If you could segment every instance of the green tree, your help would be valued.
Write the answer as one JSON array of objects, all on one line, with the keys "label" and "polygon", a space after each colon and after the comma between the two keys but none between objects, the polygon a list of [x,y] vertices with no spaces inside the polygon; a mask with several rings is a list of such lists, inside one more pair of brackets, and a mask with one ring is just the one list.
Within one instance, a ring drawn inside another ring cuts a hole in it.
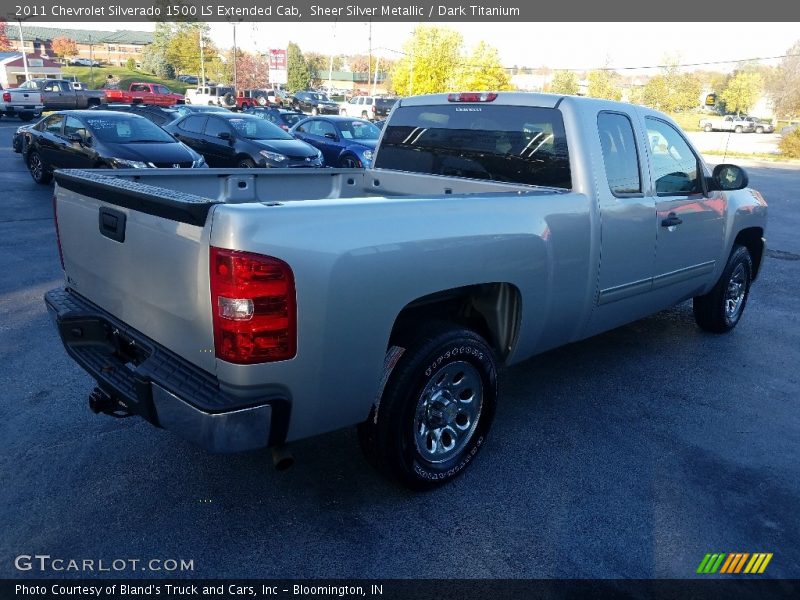
[{"label": "green tree", "polygon": [[670,112],[678,112],[698,107],[702,86],[700,78],[693,74],[682,74],[674,67],[667,67],[664,72],[651,78],[644,86],[642,94],[642,103],[655,109]]},{"label": "green tree", "polygon": [[575,73],[571,71],[556,71],[551,82],[549,91],[556,94],[577,95],[579,89],[579,85],[577,77]]},{"label": "green tree", "polygon": [[[208,33],[208,25],[204,23],[179,23],[174,25],[174,32],[167,44],[164,54],[166,61],[172,65],[176,72],[196,74],[200,72],[200,38]],[[217,54],[217,50],[211,42],[204,39],[204,46],[203,53],[206,60]]]},{"label": "green tree", "polygon": [[793,118],[800,115],[800,39],[786,53],[787,57],[783,58],[775,73],[768,80],[768,90],[777,114],[784,117]]},{"label": "green tree", "polygon": [[312,78],[312,74],[300,48],[297,44],[290,42],[287,47],[287,88],[289,92],[294,92],[306,89],[311,86]]},{"label": "green tree", "polygon": [[464,59],[459,68],[453,83],[456,90],[475,91],[508,90],[512,89],[509,72],[502,66],[497,50],[481,40]]},{"label": "green tree", "polygon": [[615,72],[604,70],[595,70],[588,73],[588,88],[587,95],[591,97],[595,98],[619,101],[622,97],[622,93],[617,82],[618,77]]},{"label": "green tree", "polygon": [[729,81],[727,86],[720,96],[721,100],[725,103],[726,109],[731,112],[741,113],[745,113],[751,109],[758,99],[763,89],[763,80],[760,74],[749,72],[739,72]]},{"label": "green tree", "polygon": [[403,46],[404,56],[396,62],[390,72],[392,87],[397,94],[407,95],[443,92],[453,88],[453,77],[463,61],[461,53],[463,41],[461,34],[448,28],[420,25],[413,31],[412,36]]}]

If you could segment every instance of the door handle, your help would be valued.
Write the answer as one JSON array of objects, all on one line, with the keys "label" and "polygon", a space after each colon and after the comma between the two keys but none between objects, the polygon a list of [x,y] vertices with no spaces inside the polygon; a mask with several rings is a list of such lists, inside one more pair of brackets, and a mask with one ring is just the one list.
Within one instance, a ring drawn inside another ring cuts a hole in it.
[{"label": "door handle", "polygon": [[674,212],[668,214],[667,218],[663,219],[661,223],[661,227],[669,227],[676,226],[682,223],[682,219],[677,216]]}]

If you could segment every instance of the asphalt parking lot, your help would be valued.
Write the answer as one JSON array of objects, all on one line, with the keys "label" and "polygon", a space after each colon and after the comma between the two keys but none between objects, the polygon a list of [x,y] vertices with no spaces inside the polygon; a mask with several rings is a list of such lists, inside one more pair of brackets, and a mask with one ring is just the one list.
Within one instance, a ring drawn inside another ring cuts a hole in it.
[{"label": "asphalt parking lot", "polygon": [[[294,444],[296,466],[285,473],[273,471],[268,451],[212,456],[138,419],[117,420],[91,414],[86,403],[93,382],[66,355],[47,316],[42,295],[62,282],[52,220],[51,187],[37,186],[9,144],[18,120],[0,119],[0,251],[3,255],[0,289],[0,577],[92,576],[88,573],[17,570],[16,556],[42,554],[65,559],[193,560],[193,571],[168,573],[179,577],[554,578],[678,578],[691,576],[707,552],[774,552],[765,576],[800,578],[800,411],[797,406],[800,380],[800,165],[750,163],[751,183],[770,203],[769,252],[739,328],[725,337],[702,333],[694,324],[689,303],[580,343],[539,356],[504,372],[502,400],[488,444],[474,465],[452,485],[428,494],[412,494],[379,477],[361,458],[354,431],[342,431]],[[165,572],[136,570],[111,575],[162,577]]]}]

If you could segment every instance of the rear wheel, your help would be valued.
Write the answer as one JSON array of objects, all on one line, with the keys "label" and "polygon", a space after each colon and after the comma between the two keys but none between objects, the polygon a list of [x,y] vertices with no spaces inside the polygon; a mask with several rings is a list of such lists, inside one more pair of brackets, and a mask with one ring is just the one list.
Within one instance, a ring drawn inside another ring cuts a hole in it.
[{"label": "rear wheel", "polygon": [[364,119],[368,119],[368,115],[367,111],[362,111],[361,118]]},{"label": "rear wheel", "polygon": [[739,125],[735,127],[734,132],[738,134],[743,132],[743,130],[742,126]]},{"label": "rear wheel", "polygon": [[717,333],[724,333],[729,331],[737,325],[744,311],[749,294],[750,287],[752,280],[752,260],[748,250],[745,246],[736,245],[733,249],[723,272],[713,289],[707,294],[693,298],[693,311],[696,322],[702,329]]},{"label": "rear wheel", "polygon": [[706,132],[710,132],[714,129],[713,128],[710,124],[706,124],[704,127],[704,131]]},{"label": "rear wheel", "polygon": [[34,119],[34,114],[30,113],[19,113],[19,117],[21,121],[25,122],[29,122]]},{"label": "rear wheel", "polygon": [[367,421],[359,426],[359,439],[367,458],[381,470],[410,488],[419,490],[430,489],[450,481],[466,469],[484,444],[494,416],[498,394],[497,374],[492,351],[482,338],[473,332],[450,324],[433,323],[420,328],[417,332],[399,336],[387,355],[387,366],[394,362],[381,398]]},{"label": "rear wheel", "polygon": [[52,180],[52,176],[48,171],[46,166],[38,151],[31,151],[28,156],[27,161],[29,170],[34,181],[38,184],[46,185]]},{"label": "rear wheel", "polygon": [[764,132],[764,128],[760,126],[755,129],[755,132],[759,134],[763,134]]}]

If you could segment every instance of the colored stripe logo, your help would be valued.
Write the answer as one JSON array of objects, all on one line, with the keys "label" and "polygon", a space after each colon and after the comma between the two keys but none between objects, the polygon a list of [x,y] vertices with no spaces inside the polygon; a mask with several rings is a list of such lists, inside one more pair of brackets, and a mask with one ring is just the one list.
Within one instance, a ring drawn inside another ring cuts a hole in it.
[{"label": "colored stripe logo", "polygon": [[696,573],[701,574],[715,574],[719,572],[721,574],[762,574],[773,557],[773,553],[707,553],[697,568]]}]

